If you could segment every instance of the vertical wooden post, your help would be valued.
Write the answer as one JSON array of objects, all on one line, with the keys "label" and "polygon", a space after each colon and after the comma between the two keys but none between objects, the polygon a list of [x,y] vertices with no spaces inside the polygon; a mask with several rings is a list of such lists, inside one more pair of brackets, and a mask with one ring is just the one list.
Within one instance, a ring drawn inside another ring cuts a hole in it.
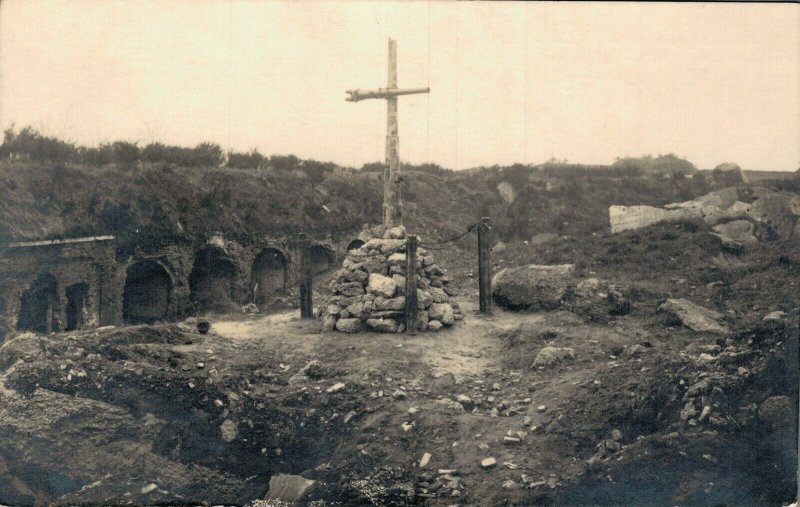
[{"label": "vertical wooden post", "polygon": [[406,332],[411,335],[415,335],[417,331],[418,309],[417,280],[416,269],[417,235],[409,235],[407,239],[406,252],[406,286],[405,295],[406,307],[405,312]]},{"label": "vertical wooden post", "polygon": [[479,312],[485,314],[491,314],[491,265],[489,245],[489,217],[483,217],[477,225],[478,231],[478,272],[479,290]]},{"label": "vertical wooden post", "polygon": [[298,244],[299,256],[299,274],[300,303],[301,319],[309,319],[313,318],[312,285],[312,269],[310,255],[310,240],[305,233],[300,233]]}]

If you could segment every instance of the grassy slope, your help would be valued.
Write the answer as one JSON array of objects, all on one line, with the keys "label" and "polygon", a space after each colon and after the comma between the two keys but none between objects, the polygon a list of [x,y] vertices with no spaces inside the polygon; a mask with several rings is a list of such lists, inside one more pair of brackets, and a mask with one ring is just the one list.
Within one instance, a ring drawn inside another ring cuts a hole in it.
[{"label": "grassy slope", "polygon": [[[0,162],[0,239],[35,239],[99,234],[134,235],[137,229],[142,240],[147,232],[163,236],[201,237],[219,231],[233,238],[257,234],[293,234],[303,230],[319,237],[346,238],[358,232],[363,225],[378,223],[381,215],[382,185],[379,172],[328,172],[322,182],[315,185],[300,171],[248,170],[209,168],[167,168],[159,165],[128,169],[111,166],[97,168],[7,161]],[[616,178],[600,173],[571,174],[512,167],[468,171],[431,173],[413,171],[406,174],[403,192],[405,224],[425,240],[437,240],[458,234],[481,216],[490,216],[500,240],[527,239],[540,232],[576,235],[603,231],[608,227],[607,208],[610,204],[662,204],[690,199],[714,189],[707,182],[675,179],[660,180],[636,177]],[[503,201],[496,189],[499,182],[510,182],[518,194],[511,205]]]}]

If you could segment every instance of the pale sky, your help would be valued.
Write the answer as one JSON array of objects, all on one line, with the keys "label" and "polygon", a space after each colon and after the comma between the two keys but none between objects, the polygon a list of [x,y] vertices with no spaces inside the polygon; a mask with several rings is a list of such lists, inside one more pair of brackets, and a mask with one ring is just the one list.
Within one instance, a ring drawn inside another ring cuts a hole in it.
[{"label": "pale sky", "polygon": [[399,87],[431,87],[431,94],[400,97],[400,158],[413,163],[432,162],[451,168],[542,162],[552,157],[585,163],[610,164],[615,157],[674,152],[707,169],[729,160],[749,169],[796,170],[800,164],[800,8],[795,4],[584,3],[304,2],[175,0],[81,1],[4,0],[0,6],[0,127],[32,125],[44,132],[87,145],[122,139],[145,144],[152,141],[191,146],[205,140],[238,150],[257,148],[264,154],[289,154],[355,166],[384,159],[385,101],[345,102],[345,89],[386,86],[387,37],[397,39]]}]

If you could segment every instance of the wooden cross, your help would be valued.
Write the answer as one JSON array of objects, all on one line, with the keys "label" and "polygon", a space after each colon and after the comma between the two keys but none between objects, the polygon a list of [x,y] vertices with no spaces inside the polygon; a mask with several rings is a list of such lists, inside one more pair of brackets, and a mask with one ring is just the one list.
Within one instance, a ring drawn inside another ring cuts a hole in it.
[{"label": "wooden cross", "polygon": [[401,224],[400,175],[399,141],[398,126],[398,110],[397,97],[403,95],[429,93],[430,88],[417,88],[401,89],[397,87],[396,50],[396,43],[391,37],[388,41],[388,83],[386,88],[380,88],[376,90],[345,90],[349,97],[345,100],[353,102],[369,99],[385,99],[387,103],[387,126],[384,179],[383,225],[387,227],[394,227]]}]

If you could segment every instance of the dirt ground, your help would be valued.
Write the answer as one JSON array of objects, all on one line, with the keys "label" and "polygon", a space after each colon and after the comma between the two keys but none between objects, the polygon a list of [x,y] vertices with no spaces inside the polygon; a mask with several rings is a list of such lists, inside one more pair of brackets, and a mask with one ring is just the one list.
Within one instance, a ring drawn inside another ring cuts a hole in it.
[{"label": "dirt ground", "polygon": [[[462,288],[459,303],[466,318],[447,331],[409,335],[322,333],[316,320],[299,320],[296,310],[268,315],[215,317],[209,334],[198,334],[194,318],[181,323],[92,330],[42,336],[25,333],[0,347],[0,502],[7,504],[244,504],[264,498],[275,473],[299,474],[318,481],[306,502],[320,505],[780,505],[794,500],[797,459],[797,334],[800,303],[796,283],[800,265],[794,254],[771,246],[730,257],[698,232],[676,240],[668,228],[579,244],[567,241],[541,251],[511,252],[515,263],[525,256],[578,263],[583,275],[613,279],[634,304],[628,314],[609,316],[602,306],[568,306],[551,312],[517,313],[495,308],[491,317],[478,314],[469,269],[450,270]],[[657,307],[666,297],[683,297],[724,312],[729,334],[696,333],[664,316]],[[554,364],[534,366],[535,357],[545,346],[572,348],[572,356]],[[690,267],[663,260],[691,254],[695,245],[705,253]],[[766,313],[784,311],[778,319],[763,320]],[[647,240],[660,248],[635,250]]]}]

